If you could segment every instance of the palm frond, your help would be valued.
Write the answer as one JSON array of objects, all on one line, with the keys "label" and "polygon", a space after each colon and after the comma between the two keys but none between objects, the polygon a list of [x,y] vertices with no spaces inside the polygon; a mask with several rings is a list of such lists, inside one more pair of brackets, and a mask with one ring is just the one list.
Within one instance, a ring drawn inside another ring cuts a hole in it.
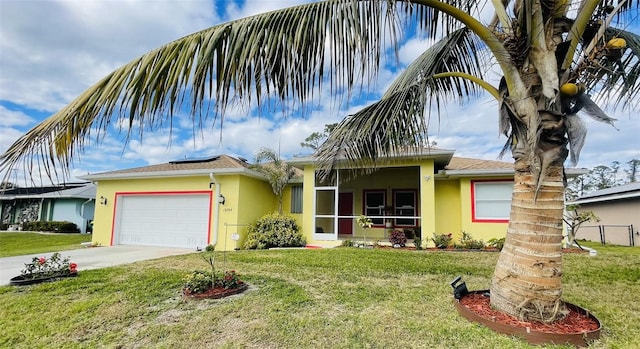
[{"label": "palm frond", "polygon": [[576,166],[578,162],[580,153],[585,141],[587,131],[587,127],[583,121],[579,116],[574,114],[570,114],[565,116],[564,121],[567,128],[567,132],[570,148],[570,159],[572,166]]},{"label": "palm frond", "polygon": [[579,110],[589,116],[595,120],[600,122],[609,124],[615,127],[614,123],[617,119],[609,117],[597,104],[592,101],[589,95],[585,94],[581,94],[578,98],[578,102],[580,106]]},{"label": "palm frond", "polygon": [[[463,72],[483,79],[483,69],[487,66],[481,54],[484,49],[478,42],[476,37],[467,28],[457,30],[446,36],[424,52],[405,69],[392,83],[382,98],[386,97],[415,84],[420,83],[426,79],[431,79],[433,75],[444,72]],[[432,83],[434,87],[434,96],[440,98],[454,96],[461,100],[465,100],[470,95],[475,95],[480,91],[480,87],[466,79],[455,77],[441,79],[435,79]]]},{"label": "palm frond", "polygon": [[626,31],[613,28],[609,28],[605,33],[605,43],[615,37],[625,39],[627,47],[616,55],[604,55],[597,62],[592,62],[581,80],[587,86],[587,90],[593,93],[597,93],[595,99],[600,102],[612,102],[614,108],[619,107],[623,109],[636,109],[640,104],[640,35]]},{"label": "palm frond", "polygon": [[464,78],[452,77],[433,79],[434,74],[451,71],[465,72],[482,78],[482,68],[484,63],[480,57],[480,48],[471,32],[465,28],[453,32],[429,48],[405,69],[388,88],[381,100],[346,118],[335,128],[328,139],[320,148],[317,154],[323,169],[328,173],[335,167],[338,158],[343,158],[354,167],[366,168],[383,156],[404,151],[410,148],[421,148],[428,144],[427,123],[424,110],[432,104],[438,108],[443,99],[454,96],[463,101],[473,95],[478,93],[479,87]]},{"label": "palm frond", "polygon": [[[118,116],[127,119],[130,125],[140,124],[140,131],[171,124],[174,116],[188,100],[193,118],[199,118],[199,125],[208,118],[207,112],[213,107],[213,121],[222,123],[226,108],[235,103],[253,103],[264,106],[280,103],[291,105],[308,101],[327,79],[333,90],[344,89],[350,92],[361,81],[366,81],[377,72],[386,37],[392,37],[391,45],[396,46],[399,15],[394,1],[327,0],[258,15],[215,26],[177,40],[150,52],[116,70],[84,92],[68,105],[18,139],[0,158],[0,169],[14,168],[21,159],[25,168],[33,169],[43,164],[47,171],[67,170],[73,157],[82,150],[93,127],[99,139]],[[128,130],[126,139],[132,136]]]}]

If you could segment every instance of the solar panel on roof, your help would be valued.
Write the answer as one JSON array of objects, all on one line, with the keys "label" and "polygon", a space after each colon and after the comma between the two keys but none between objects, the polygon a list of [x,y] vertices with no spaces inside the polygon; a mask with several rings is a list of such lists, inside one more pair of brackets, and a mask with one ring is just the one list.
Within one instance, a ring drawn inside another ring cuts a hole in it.
[{"label": "solar panel on roof", "polygon": [[178,160],[174,160],[169,162],[171,164],[177,164],[194,163],[198,163],[214,161],[220,157],[221,156],[218,155],[209,157],[201,158],[187,158]]}]

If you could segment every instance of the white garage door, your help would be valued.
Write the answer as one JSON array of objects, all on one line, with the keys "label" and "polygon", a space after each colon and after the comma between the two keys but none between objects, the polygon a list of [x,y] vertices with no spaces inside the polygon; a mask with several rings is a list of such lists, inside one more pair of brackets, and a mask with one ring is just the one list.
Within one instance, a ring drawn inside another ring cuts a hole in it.
[{"label": "white garage door", "polygon": [[210,194],[174,195],[159,194],[161,195],[123,195],[118,198],[114,240],[114,244],[131,245],[145,245],[190,248],[203,247],[207,246],[209,227],[211,198]]}]

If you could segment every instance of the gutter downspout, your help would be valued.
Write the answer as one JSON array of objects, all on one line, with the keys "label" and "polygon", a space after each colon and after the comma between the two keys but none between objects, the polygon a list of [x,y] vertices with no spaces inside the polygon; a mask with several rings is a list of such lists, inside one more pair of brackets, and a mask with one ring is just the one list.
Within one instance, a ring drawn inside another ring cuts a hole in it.
[{"label": "gutter downspout", "polygon": [[220,190],[221,186],[214,176],[213,172],[208,174],[211,180],[210,189],[212,184],[215,184],[214,212],[214,219],[213,226],[214,224],[213,235],[213,239],[208,243],[214,246],[217,244],[219,227],[218,228],[219,222],[219,213],[220,203],[218,199],[220,195]]}]

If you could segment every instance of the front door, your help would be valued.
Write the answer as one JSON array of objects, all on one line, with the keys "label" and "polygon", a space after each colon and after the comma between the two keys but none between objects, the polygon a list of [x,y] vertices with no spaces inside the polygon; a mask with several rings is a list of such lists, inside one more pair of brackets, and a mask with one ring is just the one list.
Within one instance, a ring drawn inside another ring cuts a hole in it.
[{"label": "front door", "polygon": [[338,231],[340,235],[353,235],[353,220],[351,217],[353,214],[353,193],[349,192],[342,192],[344,193],[339,193],[338,214],[340,217],[349,216],[349,218],[339,218],[338,223]]}]

